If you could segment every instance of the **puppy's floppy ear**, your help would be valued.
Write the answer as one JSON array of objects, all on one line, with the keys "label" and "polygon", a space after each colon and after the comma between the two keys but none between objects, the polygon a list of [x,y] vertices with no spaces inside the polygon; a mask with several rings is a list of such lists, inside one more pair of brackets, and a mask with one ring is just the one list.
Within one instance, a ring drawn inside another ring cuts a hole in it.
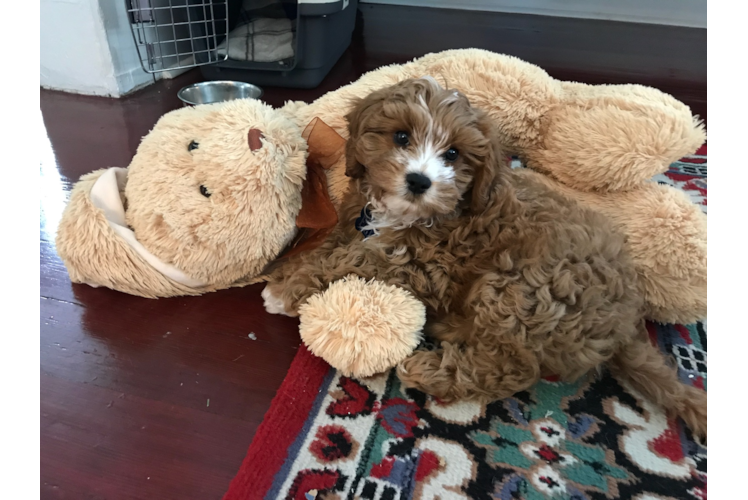
[{"label": "puppy's floppy ear", "polygon": [[356,139],[350,137],[346,145],[345,151],[346,157],[346,163],[345,176],[355,179],[362,178],[365,172],[365,167],[356,158]]},{"label": "puppy's floppy ear", "polygon": [[475,213],[483,211],[486,207],[489,201],[491,193],[509,168],[495,127],[488,115],[480,110],[475,110],[478,114],[477,126],[487,141],[483,160],[477,168],[474,174],[470,210]]},{"label": "puppy's floppy ear", "polygon": [[359,137],[361,125],[360,123],[364,112],[368,107],[365,102],[365,99],[356,99],[353,103],[352,109],[345,117],[348,124],[349,138],[346,144],[345,152],[346,158],[346,166],[345,175],[354,179],[363,177],[366,168],[356,159],[356,147]]}]

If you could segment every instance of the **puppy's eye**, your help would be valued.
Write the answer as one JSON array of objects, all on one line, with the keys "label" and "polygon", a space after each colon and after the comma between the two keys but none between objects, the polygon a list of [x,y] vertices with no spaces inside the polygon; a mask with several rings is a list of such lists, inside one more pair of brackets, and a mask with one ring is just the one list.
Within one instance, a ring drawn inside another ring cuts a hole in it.
[{"label": "puppy's eye", "polygon": [[212,195],[204,185],[201,185],[200,188],[200,192],[204,197],[208,198]]},{"label": "puppy's eye", "polygon": [[458,151],[454,148],[450,148],[450,149],[446,151],[444,155],[445,159],[451,162],[451,161],[455,161],[458,157]]},{"label": "puppy's eye", "polygon": [[190,142],[187,149],[189,150],[187,151],[192,151],[198,148],[199,145],[200,144],[195,141],[194,140]]},{"label": "puppy's eye", "polygon": [[394,134],[394,139],[393,137],[395,144],[396,144],[403,147],[408,145],[409,143],[409,138],[407,133],[403,131],[399,131]]}]

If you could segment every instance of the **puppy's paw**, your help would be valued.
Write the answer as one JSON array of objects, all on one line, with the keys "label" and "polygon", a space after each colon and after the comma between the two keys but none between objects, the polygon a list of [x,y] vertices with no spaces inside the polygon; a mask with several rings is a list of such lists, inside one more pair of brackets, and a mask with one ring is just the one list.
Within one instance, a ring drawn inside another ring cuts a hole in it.
[{"label": "puppy's paw", "polygon": [[417,351],[400,363],[397,368],[397,375],[404,386],[415,389],[438,398],[446,400],[451,399],[454,381],[441,366],[442,357],[436,351]]},{"label": "puppy's paw", "polygon": [[279,296],[275,296],[272,291],[271,285],[266,285],[261,294],[261,295],[264,300],[264,306],[266,311],[271,314],[278,314],[293,317],[294,315],[287,311],[283,300]]}]

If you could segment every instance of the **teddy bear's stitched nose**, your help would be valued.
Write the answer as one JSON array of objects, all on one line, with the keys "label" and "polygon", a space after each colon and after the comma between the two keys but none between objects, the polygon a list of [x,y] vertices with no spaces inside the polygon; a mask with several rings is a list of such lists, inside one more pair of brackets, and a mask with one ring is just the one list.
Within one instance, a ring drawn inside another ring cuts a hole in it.
[{"label": "teddy bear's stitched nose", "polygon": [[261,130],[253,128],[248,131],[248,142],[250,150],[254,151],[261,148],[262,144],[261,140],[264,136]]}]

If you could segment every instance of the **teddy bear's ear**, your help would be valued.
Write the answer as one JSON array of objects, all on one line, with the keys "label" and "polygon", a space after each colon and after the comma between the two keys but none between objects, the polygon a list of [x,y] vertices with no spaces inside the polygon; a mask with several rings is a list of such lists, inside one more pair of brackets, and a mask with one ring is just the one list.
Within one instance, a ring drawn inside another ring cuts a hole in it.
[{"label": "teddy bear's ear", "polygon": [[113,190],[116,197],[118,187],[122,197],[126,173],[125,169],[103,169],[83,176],[74,186],[58,227],[56,242],[57,251],[67,269],[72,282],[106,287],[126,293],[151,298],[184,295],[197,295],[211,289],[197,289],[174,281],[155,268],[119,235],[115,227],[124,225],[124,216],[111,213],[97,206],[91,195],[92,189],[102,176],[117,174]]},{"label": "teddy bear's ear", "polygon": [[552,107],[542,118],[543,127],[542,140],[536,141],[536,145],[523,150],[523,158],[529,167],[549,175],[573,189],[590,192],[622,192],[637,189],[656,175],[667,171],[671,163],[696,151],[707,139],[702,121],[692,115],[689,107],[656,89],[634,85],[591,86],[564,81],[563,89],[575,97],[562,104]]}]

